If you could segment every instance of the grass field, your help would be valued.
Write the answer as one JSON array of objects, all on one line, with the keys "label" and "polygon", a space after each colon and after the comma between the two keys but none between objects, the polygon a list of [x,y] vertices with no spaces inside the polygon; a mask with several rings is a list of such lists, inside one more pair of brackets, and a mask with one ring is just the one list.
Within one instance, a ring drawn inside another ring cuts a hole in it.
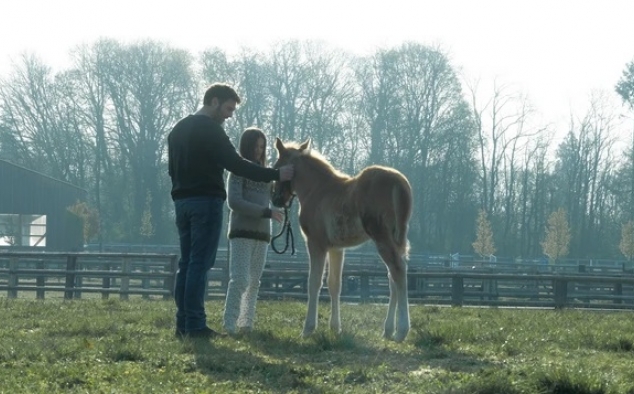
[{"label": "grass field", "polygon": [[[256,329],[249,334],[212,340],[180,341],[173,337],[174,303],[167,301],[139,300],[34,300],[1,298],[0,303],[0,393],[453,393],[493,394],[514,393],[634,393],[634,314],[630,312],[567,311],[515,309],[490,309],[411,306],[412,330],[403,344],[384,341],[380,336],[386,305],[342,305],[344,333],[336,337],[327,331],[328,303],[320,306],[320,326],[313,338],[299,338],[305,311],[304,302],[288,301],[259,302]],[[207,304],[209,326],[220,330],[223,302],[213,301]]]}]

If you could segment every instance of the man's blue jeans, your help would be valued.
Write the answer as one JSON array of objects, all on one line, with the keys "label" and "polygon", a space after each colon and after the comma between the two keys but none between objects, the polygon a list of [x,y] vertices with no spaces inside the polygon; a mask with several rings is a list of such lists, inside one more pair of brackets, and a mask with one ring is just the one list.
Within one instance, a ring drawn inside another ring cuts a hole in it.
[{"label": "man's blue jeans", "polygon": [[204,304],[207,275],[208,270],[214,265],[223,221],[223,215],[224,199],[217,197],[201,197],[183,198],[175,201],[176,224],[179,235],[181,256],[175,282],[174,296],[177,308],[176,319],[176,329],[182,332],[188,332],[202,329],[206,327],[206,317]]}]

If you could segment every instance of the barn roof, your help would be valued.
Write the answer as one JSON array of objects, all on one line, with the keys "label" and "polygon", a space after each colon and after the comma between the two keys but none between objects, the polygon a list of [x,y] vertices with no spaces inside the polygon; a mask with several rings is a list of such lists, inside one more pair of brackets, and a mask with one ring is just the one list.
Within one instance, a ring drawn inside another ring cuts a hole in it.
[{"label": "barn roof", "polygon": [[5,168],[15,171],[20,171],[25,172],[39,176],[50,180],[61,185],[79,190],[87,193],[87,190],[83,188],[77,186],[65,181],[55,178],[45,174],[16,164],[4,159],[0,158],[0,176]]}]

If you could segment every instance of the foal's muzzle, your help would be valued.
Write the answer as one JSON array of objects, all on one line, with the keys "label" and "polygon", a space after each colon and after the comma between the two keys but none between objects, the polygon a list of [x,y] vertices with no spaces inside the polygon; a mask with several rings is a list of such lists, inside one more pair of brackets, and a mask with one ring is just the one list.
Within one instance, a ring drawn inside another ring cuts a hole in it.
[{"label": "foal's muzzle", "polygon": [[284,181],[286,182],[277,183],[271,200],[273,205],[276,207],[285,207],[291,195],[291,188],[290,181]]},{"label": "foal's muzzle", "polygon": [[283,197],[281,195],[277,194],[273,196],[272,200],[272,204],[276,207],[280,208],[285,206],[285,202]]}]

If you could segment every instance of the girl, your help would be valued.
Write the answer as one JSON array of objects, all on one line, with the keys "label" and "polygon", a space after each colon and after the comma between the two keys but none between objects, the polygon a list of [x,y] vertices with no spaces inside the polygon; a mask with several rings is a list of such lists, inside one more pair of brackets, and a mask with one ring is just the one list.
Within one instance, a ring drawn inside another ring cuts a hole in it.
[{"label": "girl", "polygon": [[[230,173],[228,180],[228,204],[230,213],[228,237],[230,241],[230,257],[229,268],[230,278],[226,298],[224,316],[224,328],[230,334],[235,334],[239,331],[252,331],[261,276],[265,264],[267,251],[271,236],[271,218],[279,222],[283,220],[283,214],[276,210],[272,210],[269,205],[271,188],[267,183],[253,181]],[[250,127],[242,133],[239,145],[239,152],[241,156],[261,166],[266,168],[266,137],[260,128]]]}]

